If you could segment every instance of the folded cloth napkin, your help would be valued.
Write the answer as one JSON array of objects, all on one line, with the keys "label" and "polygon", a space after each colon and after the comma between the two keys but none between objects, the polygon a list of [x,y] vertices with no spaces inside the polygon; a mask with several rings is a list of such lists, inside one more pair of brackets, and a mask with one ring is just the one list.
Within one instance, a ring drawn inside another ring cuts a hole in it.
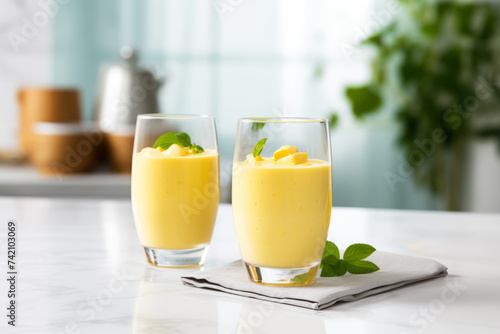
[{"label": "folded cloth napkin", "polygon": [[313,285],[298,287],[278,287],[256,284],[250,281],[241,261],[232,262],[222,266],[208,269],[197,273],[191,276],[185,276],[181,278],[185,285],[201,288],[211,289],[242,296],[318,310],[327,308],[341,301],[353,301],[410,284],[447,275],[447,267],[433,260],[378,251],[370,256],[369,260],[378,265],[380,270],[374,273],[361,275],[347,274],[343,276],[326,278],[319,277]]}]

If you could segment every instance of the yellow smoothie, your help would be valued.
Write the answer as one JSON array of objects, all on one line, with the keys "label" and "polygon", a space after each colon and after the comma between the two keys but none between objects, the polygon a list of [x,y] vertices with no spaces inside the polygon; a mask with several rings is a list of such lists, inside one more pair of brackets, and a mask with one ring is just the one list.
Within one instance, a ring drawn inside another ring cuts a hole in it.
[{"label": "yellow smoothie", "polygon": [[177,149],[172,145],[171,149],[164,151],[160,149],[146,148],[133,156],[132,189],[131,193],[134,217],[139,237],[142,245],[149,248],[177,250],[198,248],[209,244],[213,230],[219,202],[219,156],[215,150],[206,150],[202,153],[193,154]]},{"label": "yellow smoothie", "polygon": [[232,204],[235,227],[243,260],[251,265],[278,268],[301,268],[319,265],[327,236],[330,220],[332,201],[331,164],[321,160],[307,159],[307,153],[294,153],[297,149],[280,154],[277,150],[274,158],[250,157],[244,162],[235,163],[233,170]]}]

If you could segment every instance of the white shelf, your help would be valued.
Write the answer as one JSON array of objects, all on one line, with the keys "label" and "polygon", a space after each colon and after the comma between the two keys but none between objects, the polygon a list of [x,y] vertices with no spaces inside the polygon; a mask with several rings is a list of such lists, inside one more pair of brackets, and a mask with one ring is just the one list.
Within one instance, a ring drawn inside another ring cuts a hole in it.
[{"label": "white shelf", "polygon": [[32,196],[55,197],[107,197],[130,198],[130,176],[113,173],[112,171],[99,169],[89,174],[67,175],[60,176],[62,177],[41,175],[33,166],[18,166],[0,165],[0,196]]}]

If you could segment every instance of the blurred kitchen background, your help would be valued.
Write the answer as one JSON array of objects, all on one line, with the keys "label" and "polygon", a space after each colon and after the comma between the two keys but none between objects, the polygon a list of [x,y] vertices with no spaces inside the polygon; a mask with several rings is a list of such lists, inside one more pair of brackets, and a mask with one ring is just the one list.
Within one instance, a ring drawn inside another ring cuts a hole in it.
[{"label": "blurred kitchen background", "polygon": [[[107,197],[129,197],[130,180],[125,159],[131,148],[130,120],[115,118],[103,126],[101,113],[111,112],[103,94],[126,100],[116,111],[137,112],[134,105],[143,101],[158,101],[160,112],[215,115],[218,128],[224,202],[230,202],[230,175],[236,122],[239,117],[289,115],[330,118],[332,127],[333,174],[333,200],[335,206],[500,212],[500,5],[493,1],[265,0],[1,0],[0,7],[0,97],[2,104],[0,127],[0,196]],[[67,146],[82,151],[82,170],[54,165],[60,159],[67,159]],[[97,130],[107,132],[105,146],[79,147]],[[100,130],[88,123],[68,124],[80,120],[101,120]],[[104,159],[119,150],[125,151],[111,162]],[[143,86],[129,85],[139,77]]]}]

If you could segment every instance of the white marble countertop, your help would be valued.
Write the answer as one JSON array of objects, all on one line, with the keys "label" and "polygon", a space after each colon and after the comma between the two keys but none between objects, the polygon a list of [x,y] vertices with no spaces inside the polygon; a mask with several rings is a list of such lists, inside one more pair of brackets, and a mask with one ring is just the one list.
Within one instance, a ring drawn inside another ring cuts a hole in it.
[{"label": "white marble countertop", "polygon": [[[500,333],[500,215],[334,208],[329,238],[343,248],[353,242],[368,242],[380,250],[432,258],[449,266],[449,276],[417,284],[350,303],[342,303],[321,312],[259,301],[212,291],[186,287],[181,284],[179,276],[200,269],[158,269],[147,264],[137,239],[129,200],[107,200],[0,198],[0,307],[0,333],[218,333],[461,333]],[[240,258],[232,222],[230,205],[221,205],[206,268],[216,266]],[[14,218],[18,225],[18,245],[17,328],[8,327],[5,308],[7,288],[6,281],[6,244],[7,222]]]}]

